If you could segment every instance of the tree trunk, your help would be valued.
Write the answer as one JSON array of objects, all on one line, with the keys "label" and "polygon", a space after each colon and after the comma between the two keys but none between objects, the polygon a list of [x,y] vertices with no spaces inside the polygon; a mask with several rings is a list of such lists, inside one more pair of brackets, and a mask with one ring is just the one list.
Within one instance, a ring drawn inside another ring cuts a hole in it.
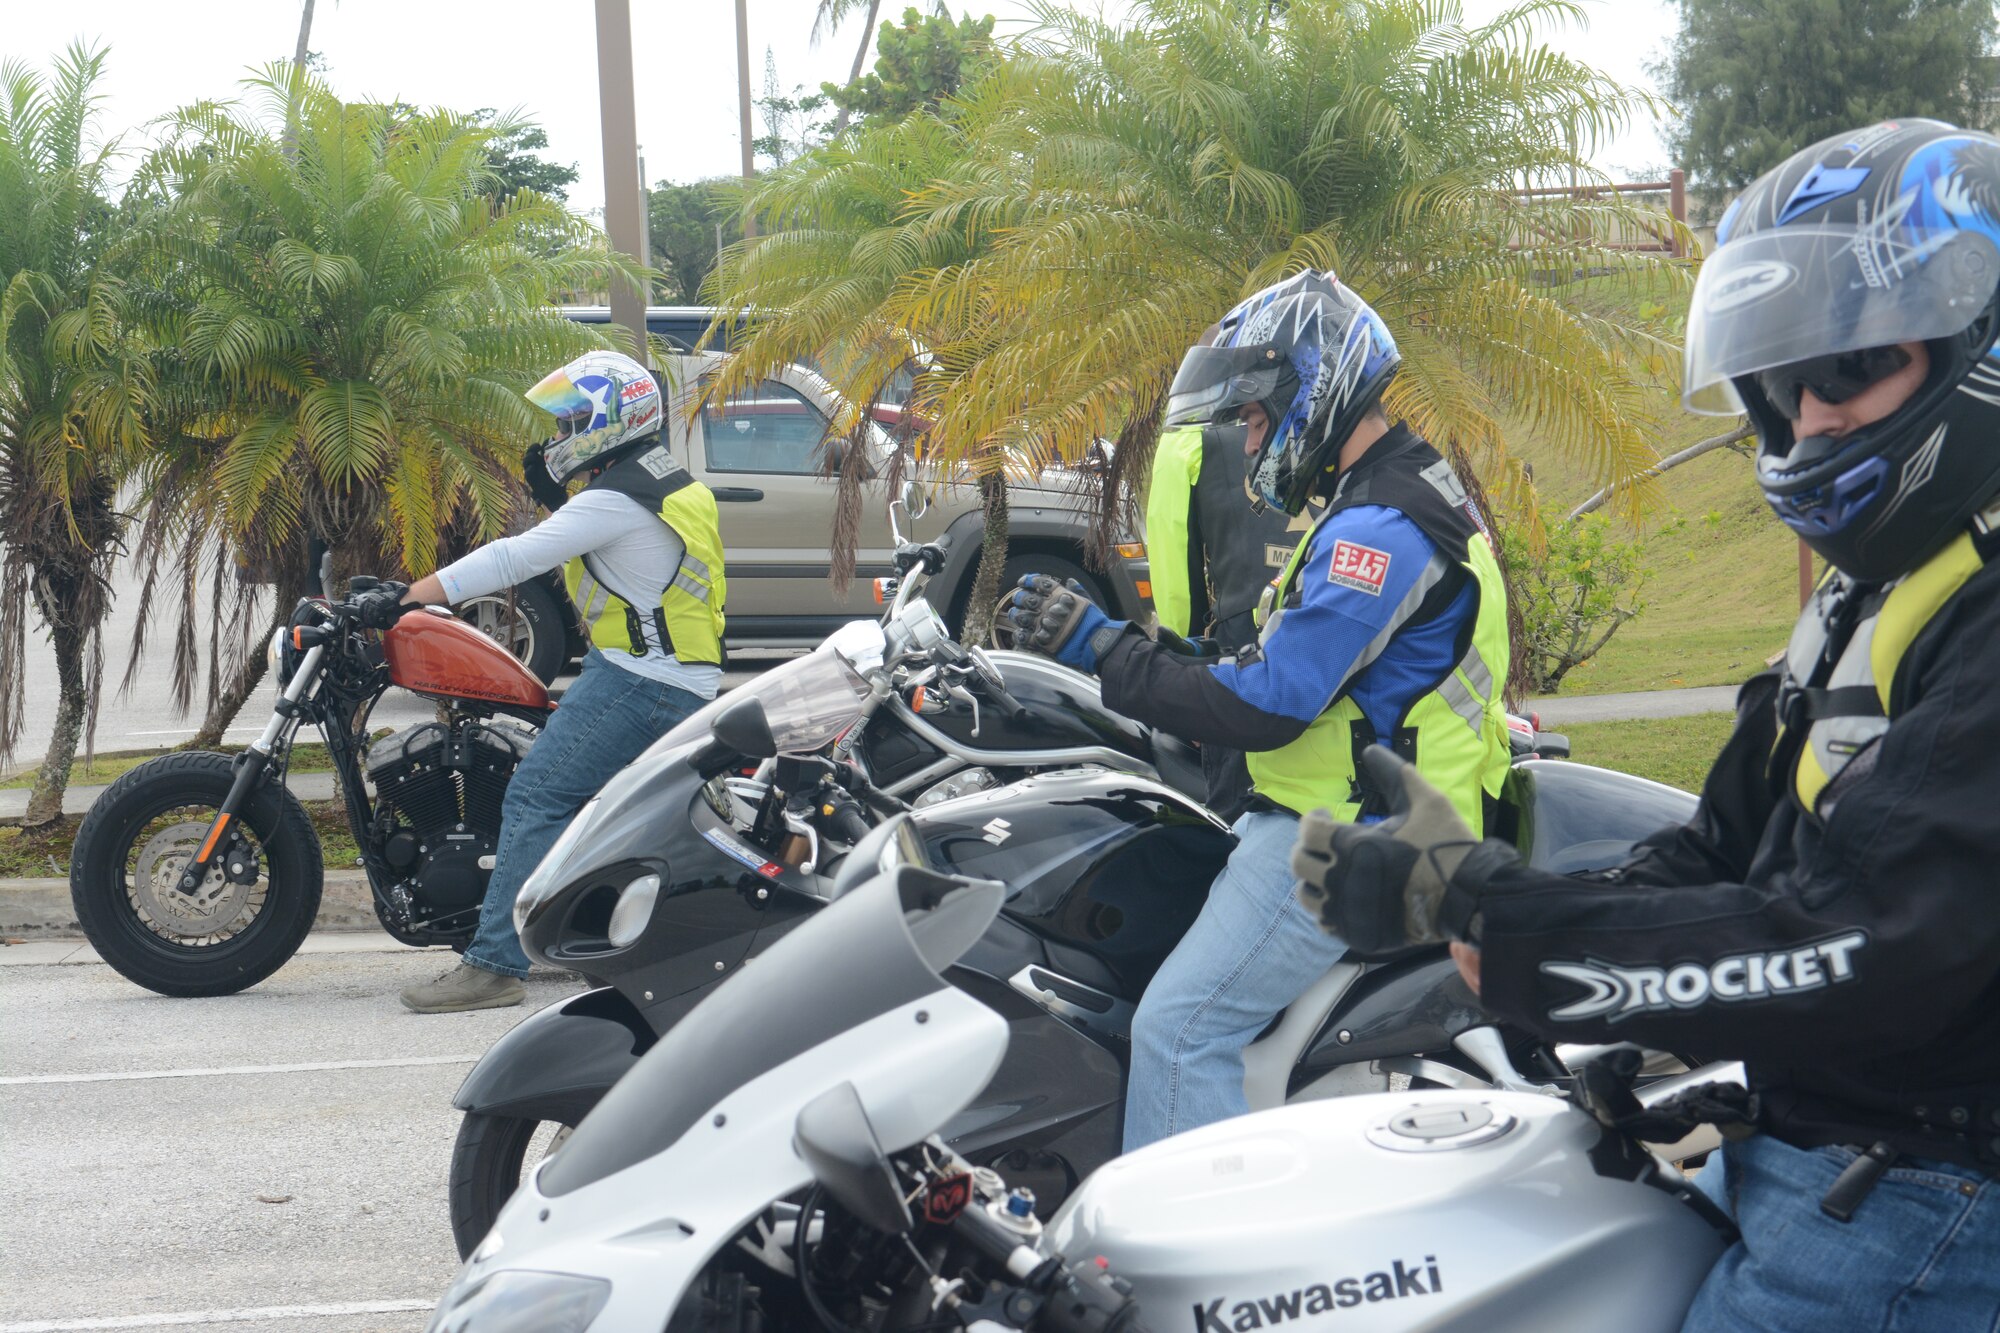
[{"label": "tree trunk", "polygon": [[294,69],[303,69],[309,52],[309,39],[314,9],[315,0],[303,0],[301,22],[295,49]]},{"label": "tree trunk", "polygon": [[[874,38],[881,0],[871,0],[868,15],[857,50],[847,86],[852,87],[861,77],[867,54]],[[831,131],[832,135],[836,137],[842,133],[850,121],[851,112],[844,106],[839,112]]]},{"label": "tree trunk", "polygon": [[23,821],[30,828],[48,825],[61,818],[64,795],[85,722],[87,698],[84,676],[84,660],[87,638],[86,634],[57,624],[52,635],[58,668],[59,704],[48,751],[37,774]]},{"label": "tree trunk", "polygon": [[[1644,470],[1625,484],[1629,486],[1656,477],[1673,468],[1700,457],[1716,449],[1735,445],[1750,438],[1754,433],[1754,427],[1747,422],[1730,432],[1706,439],[1673,454]],[[1605,487],[1575,508],[1567,517],[1572,521],[1597,510],[1611,497],[1616,487]]]},{"label": "tree trunk", "polygon": [[194,750],[213,750],[219,747],[226,732],[250,697],[260,685],[268,669],[267,655],[262,647],[290,618],[293,600],[281,596],[262,635],[252,643],[231,679],[216,695],[197,734],[183,748]]},{"label": "tree trunk", "polygon": [[984,521],[980,559],[967,603],[961,641],[970,644],[984,644],[990,641],[995,609],[1002,591],[1001,578],[1008,556],[1008,528],[1007,487],[1004,472],[996,471],[979,479]]}]

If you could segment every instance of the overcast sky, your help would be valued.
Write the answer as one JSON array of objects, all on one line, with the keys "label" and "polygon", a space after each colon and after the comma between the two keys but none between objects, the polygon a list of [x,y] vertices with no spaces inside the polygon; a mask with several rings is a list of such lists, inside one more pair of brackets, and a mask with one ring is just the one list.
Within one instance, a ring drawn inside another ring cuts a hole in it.
[{"label": "overcast sky", "polygon": [[[542,124],[550,136],[549,156],[579,169],[570,204],[582,210],[601,207],[603,195],[593,5],[589,0],[317,0],[311,46],[325,57],[334,89],[345,97],[521,111]],[[300,0],[203,0],[192,6],[150,0],[9,0],[0,30],[0,56],[40,66],[74,38],[103,42],[110,48],[102,125],[132,146],[143,142],[145,123],[195,99],[233,96],[246,70],[293,53]],[[649,180],[696,180],[739,170],[733,0],[632,0],[638,127]],[[859,17],[816,48],[809,41],[816,0],[748,0],[754,86],[761,95],[765,50],[772,50],[784,91],[846,78],[861,34]],[[1651,87],[1644,66],[1662,53],[1675,21],[1673,0],[1584,0],[1589,26],[1550,31],[1550,42],[1629,83]],[[1600,165],[1622,180],[1659,169],[1667,158],[1654,124],[1635,125],[1603,154]],[[1027,26],[1023,0],[949,1],[954,12],[994,13],[1002,34]],[[1468,21],[1481,21],[1504,9],[1509,0],[1462,0]],[[883,15],[899,15],[907,0],[883,0]],[[1125,12],[1126,0],[1104,0],[1112,14]],[[1100,0],[1070,0],[1075,6],[1097,9]]]}]

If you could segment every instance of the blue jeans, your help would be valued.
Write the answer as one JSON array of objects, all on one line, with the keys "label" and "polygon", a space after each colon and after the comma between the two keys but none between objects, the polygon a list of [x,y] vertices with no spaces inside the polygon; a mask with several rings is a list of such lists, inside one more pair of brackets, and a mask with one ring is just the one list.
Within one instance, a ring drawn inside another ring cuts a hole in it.
[{"label": "blue jeans", "polygon": [[2000,1181],[1954,1164],[1903,1158],[1887,1172],[1846,1224],[1823,1215],[1818,1201],[1856,1155],[1850,1148],[1803,1149],[1763,1134],[1724,1145],[1719,1186],[1709,1178],[1713,1162],[1701,1172],[1701,1184],[1735,1217],[1743,1237],[1719,1259],[1685,1318],[1684,1333],[1993,1333],[2000,1328]]},{"label": "blue jeans", "polygon": [[1243,1051],[1271,1019],[1302,994],[1345,954],[1345,943],[1326,935],[1297,899],[1289,861],[1299,822],[1296,815],[1262,810],[1242,815],[1232,828],[1239,840],[1197,919],[1152,980],[1135,1013],[1123,1145],[1128,1152],[1179,1132],[1246,1113]]},{"label": "blue jeans", "polygon": [[490,972],[524,978],[530,969],[513,924],[512,911],[518,891],[577,812],[612,776],[685,717],[708,702],[685,690],[618,667],[593,648],[585,655],[580,676],[563,695],[551,719],[512,778],[504,800],[494,870],[489,881],[477,930],[463,957],[466,963]]}]

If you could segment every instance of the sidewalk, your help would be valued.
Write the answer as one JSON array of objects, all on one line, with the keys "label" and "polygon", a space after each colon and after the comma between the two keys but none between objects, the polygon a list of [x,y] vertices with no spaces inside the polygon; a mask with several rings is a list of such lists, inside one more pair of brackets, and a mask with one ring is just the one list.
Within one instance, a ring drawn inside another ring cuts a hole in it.
[{"label": "sidewalk", "polygon": [[1678,717],[1718,712],[1734,712],[1738,685],[1601,695],[1553,697],[1527,701],[1526,710],[1537,713],[1547,729],[1575,723]]}]

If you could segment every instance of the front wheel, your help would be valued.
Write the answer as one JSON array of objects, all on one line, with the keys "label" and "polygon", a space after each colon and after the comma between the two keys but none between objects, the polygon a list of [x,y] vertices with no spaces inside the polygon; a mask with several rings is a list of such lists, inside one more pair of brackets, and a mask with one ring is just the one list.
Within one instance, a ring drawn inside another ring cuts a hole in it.
[{"label": "front wheel", "polygon": [[460,1259],[465,1260],[492,1228],[506,1202],[520,1186],[525,1170],[531,1170],[565,1142],[572,1128],[563,1122],[468,1111],[464,1117],[452,1153],[449,1190],[451,1224]]},{"label": "front wheel", "polygon": [[271,975],[295,953],[313,924],[322,896],[323,864],[316,834],[300,802],[285,788],[266,783],[252,793],[203,883],[186,892],[178,884],[185,866],[194,859],[234,781],[234,762],[229,755],[193,752],[162,756],[137,766],[115,781],[91,807],[78,831],[70,876],[73,906],[86,937],[107,964],[141,986],[169,996],[215,996],[244,990]]}]

